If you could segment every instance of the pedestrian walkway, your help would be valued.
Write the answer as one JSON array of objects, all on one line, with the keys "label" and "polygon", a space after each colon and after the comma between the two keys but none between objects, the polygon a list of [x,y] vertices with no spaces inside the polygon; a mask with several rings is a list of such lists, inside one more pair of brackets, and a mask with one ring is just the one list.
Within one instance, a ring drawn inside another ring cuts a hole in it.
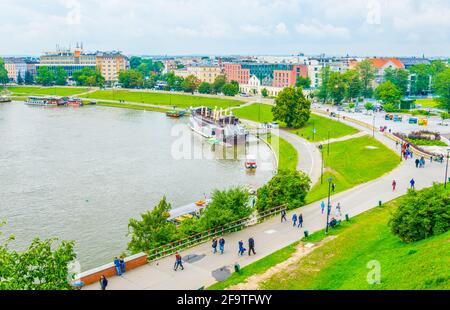
[{"label": "pedestrian walkway", "polygon": [[364,131],[361,131],[355,134],[343,136],[344,137],[335,138],[328,140],[327,140],[316,142],[313,143],[317,146],[326,143],[331,143],[345,141],[351,139],[357,138],[368,135],[368,133]]},{"label": "pedestrian walkway", "polygon": [[[186,250],[181,253],[183,257],[198,257],[194,262],[184,262],[185,270],[173,271],[174,255],[127,272],[123,276],[110,278],[108,289],[183,289],[194,290],[204,286],[208,286],[216,282],[214,275],[221,277],[225,274],[233,272],[233,265],[237,262],[243,267],[292,243],[301,239],[306,228],[310,233],[324,228],[326,224],[326,215],[321,213],[319,201],[287,213],[288,222],[281,223],[278,216],[260,224],[226,236],[225,254],[212,254],[211,244],[208,242]],[[331,201],[332,205],[341,204],[343,214],[347,214],[351,217],[377,206],[379,201],[386,202],[406,193],[411,178],[415,179],[417,189],[431,186],[433,181],[443,181],[445,165],[438,163],[428,164],[427,168],[421,169],[419,174],[412,161],[405,161],[400,166],[390,173],[378,179],[332,196]],[[256,255],[238,257],[238,240],[243,240],[248,250],[247,239],[252,236],[255,240]],[[302,213],[304,220],[304,228],[293,228],[291,220],[293,212]],[[397,190],[393,192],[390,184],[394,178],[397,182]],[[100,289],[99,284],[95,283],[86,287],[85,289]]]}]

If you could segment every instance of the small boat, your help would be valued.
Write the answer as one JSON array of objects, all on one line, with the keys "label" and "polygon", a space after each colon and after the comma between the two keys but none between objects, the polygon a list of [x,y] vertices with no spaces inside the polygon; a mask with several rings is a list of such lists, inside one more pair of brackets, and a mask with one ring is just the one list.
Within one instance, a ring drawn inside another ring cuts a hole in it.
[{"label": "small boat", "polygon": [[177,118],[181,117],[185,115],[185,111],[177,110],[171,110],[166,112],[166,116],[170,117]]},{"label": "small boat", "polygon": [[250,171],[252,171],[256,170],[257,166],[256,158],[254,156],[250,155],[248,155],[245,162],[245,168]]},{"label": "small boat", "polygon": [[81,99],[77,98],[69,98],[66,100],[66,104],[69,106],[83,106],[83,103]]},{"label": "small boat", "polygon": [[0,96],[0,103],[9,102],[11,102],[11,98],[10,98],[6,96]]}]

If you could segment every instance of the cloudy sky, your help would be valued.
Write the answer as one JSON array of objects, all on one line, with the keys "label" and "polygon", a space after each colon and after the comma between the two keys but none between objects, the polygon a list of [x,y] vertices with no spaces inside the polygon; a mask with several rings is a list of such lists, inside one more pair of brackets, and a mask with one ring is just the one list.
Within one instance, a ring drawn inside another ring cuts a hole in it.
[{"label": "cloudy sky", "polygon": [[287,55],[300,53],[313,54],[324,53],[334,55],[420,55],[434,56],[450,54],[450,0],[444,0],[139,0],[0,0],[0,55],[38,55],[43,51],[55,49],[56,44],[68,47],[78,41],[83,41],[86,50],[120,50],[127,54],[167,55],[188,54],[270,54]]}]

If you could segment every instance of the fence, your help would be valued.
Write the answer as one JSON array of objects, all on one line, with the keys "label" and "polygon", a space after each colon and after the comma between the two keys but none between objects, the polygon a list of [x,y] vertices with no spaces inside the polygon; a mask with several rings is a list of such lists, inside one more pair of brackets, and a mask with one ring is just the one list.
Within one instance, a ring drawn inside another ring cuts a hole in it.
[{"label": "fence", "polygon": [[222,226],[213,228],[167,244],[147,251],[148,261],[163,258],[171,255],[178,251],[194,246],[209,240],[214,237],[220,236],[226,233],[234,232],[261,222],[279,213],[284,207],[284,205],[253,214],[248,217],[232,222]]}]

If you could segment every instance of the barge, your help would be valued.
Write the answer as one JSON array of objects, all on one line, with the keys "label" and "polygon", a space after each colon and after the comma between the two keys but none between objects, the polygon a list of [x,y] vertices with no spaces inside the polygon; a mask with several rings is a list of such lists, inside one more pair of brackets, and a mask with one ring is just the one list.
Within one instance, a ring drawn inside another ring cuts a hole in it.
[{"label": "barge", "polygon": [[189,126],[194,132],[210,140],[213,139],[221,142],[226,145],[232,145],[245,144],[248,140],[249,136],[249,132],[240,124],[239,119],[232,115],[230,110],[229,115],[225,115],[225,111],[222,109],[213,109],[206,107],[199,107],[195,109],[191,108],[190,115],[190,121]]}]

